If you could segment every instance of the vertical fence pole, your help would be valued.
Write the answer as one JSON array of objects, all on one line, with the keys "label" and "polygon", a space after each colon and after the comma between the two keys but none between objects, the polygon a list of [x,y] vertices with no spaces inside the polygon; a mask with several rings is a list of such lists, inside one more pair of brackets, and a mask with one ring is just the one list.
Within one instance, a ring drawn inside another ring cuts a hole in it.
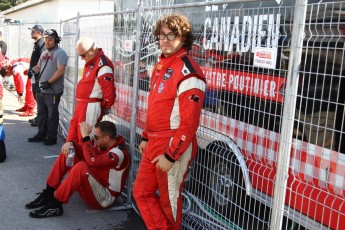
[{"label": "vertical fence pole", "polygon": [[[75,76],[74,81],[75,84],[74,85],[76,86],[78,82],[78,78],[79,60],[79,56],[75,53],[75,68],[74,72]],[[76,43],[79,39],[80,35],[79,20],[80,22],[80,14],[78,11],[76,21],[76,30],[75,41]],[[73,112],[75,111],[76,101],[77,100],[73,100]],[[75,98],[76,92],[76,88],[75,86],[73,92],[73,97],[71,98]],[[75,52],[77,51],[73,51]]]},{"label": "vertical fence pole", "polygon": [[277,172],[275,182],[274,196],[273,203],[271,223],[271,229],[275,230],[280,230],[282,226],[287,183],[290,160],[290,155],[292,144],[293,129],[296,106],[296,99],[298,83],[300,62],[301,62],[302,49],[304,33],[307,5],[307,0],[296,0],[293,23],[293,27],[290,51],[288,71],[283,116],[281,133],[279,143],[279,156],[277,164]]},{"label": "vertical fence pole", "polygon": [[[21,41],[22,39],[19,39],[18,50],[18,56],[19,58],[22,57],[21,52]],[[19,37],[20,38],[21,38],[21,25],[22,25],[20,21],[19,23],[19,29],[18,27],[19,31],[19,35],[18,33]]]},{"label": "vertical fence pole", "polygon": [[[136,151],[135,148],[136,133],[137,115],[138,93],[138,86],[139,64],[140,59],[141,39],[141,24],[143,12],[143,2],[139,2],[141,3],[138,3],[136,23],[136,27],[135,48],[134,71],[133,82],[132,95],[131,118],[130,141],[130,152],[133,153]],[[133,181],[131,176],[129,176],[128,183],[129,187],[128,192],[128,203],[132,203],[131,195],[132,189],[132,185]],[[134,163],[134,159],[132,156],[131,161],[131,165],[133,168]],[[133,169],[132,167],[131,170]]]}]

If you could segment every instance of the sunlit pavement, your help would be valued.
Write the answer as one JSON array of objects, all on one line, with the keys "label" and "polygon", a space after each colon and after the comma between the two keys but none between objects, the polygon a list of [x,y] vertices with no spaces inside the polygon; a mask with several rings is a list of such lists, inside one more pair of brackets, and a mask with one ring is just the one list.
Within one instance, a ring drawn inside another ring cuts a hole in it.
[{"label": "sunlit pavement", "polygon": [[37,192],[41,192],[45,185],[45,181],[48,174],[61,147],[64,142],[64,138],[59,137],[56,145],[50,146],[46,146],[41,143],[30,143],[26,140],[37,133],[37,127],[32,127],[28,121],[31,117],[20,117],[15,110],[21,107],[17,100],[15,91],[4,90],[4,95],[3,99],[4,107],[4,125],[6,136],[5,142],[7,151],[7,157],[6,161],[0,164],[0,229],[27,229],[38,230],[55,229],[59,230],[63,229],[70,230],[76,229],[80,230],[95,229],[99,230],[124,229],[131,229],[136,230],[145,229],[144,224],[133,209],[121,211],[113,211],[91,212],[89,208],[82,201],[77,193],[72,196],[68,204],[64,205],[64,212],[63,216],[59,217],[40,219],[34,219],[29,217],[29,210],[25,209],[24,205],[35,198]]}]

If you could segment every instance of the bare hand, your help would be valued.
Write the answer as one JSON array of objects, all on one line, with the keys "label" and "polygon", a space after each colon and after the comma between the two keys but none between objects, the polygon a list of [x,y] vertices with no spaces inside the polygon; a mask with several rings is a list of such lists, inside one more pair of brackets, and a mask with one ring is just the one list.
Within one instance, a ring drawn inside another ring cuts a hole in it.
[{"label": "bare hand", "polygon": [[73,142],[66,142],[66,143],[62,145],[61,149],[61,153],[67,156],[69,154],[69,150],[72,145],[73,147]]},{"label": "bare hand", "polygon": [[82,122],[78,125],[80,125],[80,129],[83,139],[85,136],[89,136],[90,135],[92,131],[92,127],[86,122]]},{"label": "bare hand", "polygon": [[157,168],[163,171],[164,172],[168,172],[171,168],[173,165],[173,163],[166,159],[164,155],[160,155],[158,156],[152,160],[151,164],[156,164],[156,168]]},{"label": "bare hand", "polygon": [[143,153],[145,148],[148,142],[146,141],[142,141],[139,146],[139,150],[142,155]]}]

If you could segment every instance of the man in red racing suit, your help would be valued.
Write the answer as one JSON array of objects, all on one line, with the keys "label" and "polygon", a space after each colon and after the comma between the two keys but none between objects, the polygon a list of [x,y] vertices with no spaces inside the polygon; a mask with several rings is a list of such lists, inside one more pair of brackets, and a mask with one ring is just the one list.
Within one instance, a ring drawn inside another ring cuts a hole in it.
[{"label": "man in red racing suit", "polygon": [[[31,80],[24,77],[28,75],[29,64],[30,60],[29,58],[20,58],[10,61],[12,62],[5,62],[2,66],[0,72],[2,76],[9,76],[13,75],[14,83],[18,97],[19,102],[24,104],[22,108],[15,110],[18,112],[24,112],[18,115],[21,116],[34,116],[34,109],[36,105],[36,102],[33,94]],[[25,89],[25,98],[23,101],[24,87],[24,80],[26,80]]]},{"label": "man in red racing suit", "polygon": [[74,115],[71,119],[65,144],[62,147],[61,151],[67,153],[71,145],[74,144],[77,153],[81,153],[80,143],[81,135],[78,123],[86,121],[92,126],[98,121],[102,120],[103,116],[111,107],[115,101],[114,67],[110,59],[106,56],[101,48],[97,48],[94,41],[87,37],[81,37],[76,44],[76,50],[80,57],[85,60],[85,64],[82,77],[77,86],[76,91],[76,105]]},{"label": "man in red racing suit", "polygon": [[[62,204],[68,202],[71,195],[76,191],[89,207],[93,209],[102,209],[110,207],[114,203],[124,187],[129,169],[130,161],[129,153],[126,149],[123,136],[117,136],[115,124],[109,121],[101,121],[95,125],[94,134],[94,142],[90,139],[90,135],[92,128],[87,122],[80,123],[80,128],[83,138],[82,140],[83,156],[80,157],[76,155],[74,158],[74,164],[70,169],[66,164],[66,155],[61,153],[55,162],[46,182],[47,186],[34,201],[28,203],[24,206],[29,209],[33,209],[43,206],[43,207],[29,213],[32,218],[41,218],[55,216],[59,216],[63,214]],[[68,171],[68,175],[63,179]]]},{"label": "man in red racing suit", "polygon": [[205,78],[199,66],[188,55],[187,49],[190,49],[192,43],[191,28],[187,18],[181,15],[173,14],[159,20],[153,33],[159,42],[161,53],[160,60],[156,65],[151,78],[146,124],[146,127],[142,134],[142,141],[139,147],[142,157],[133,189],[133,194],[141,215],[148,229],[180,229],[182,216],[182,199],[181,194],[188,167],[196,155],[197,149],[196,133],[199,123],[200,115],[204,99],[204,92],[206,87]]}]

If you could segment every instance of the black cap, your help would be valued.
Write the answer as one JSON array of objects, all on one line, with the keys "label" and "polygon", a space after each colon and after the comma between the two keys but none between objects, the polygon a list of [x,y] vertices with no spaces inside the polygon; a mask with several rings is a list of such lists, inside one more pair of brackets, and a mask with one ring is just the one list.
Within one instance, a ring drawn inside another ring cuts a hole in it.
[{"label": "black cap", "polygon": [[45,37],[50,36],[56,38],[58,38],[59,37],[57,31],[54,29],[48,29],[44,31],[43,36]]},{"label": "black cap", "polygon": [[48,29],[44,31],[43,36],[44,37],[53,37],[55,39],[55,43],[59,43],[62,40],[60,36],[59,38],[57,31],[54,29]]},{"label": "black cap", "polygon": [[43,34],[44,30],[42,26],[38,25],[36,25],[31,28],[29,28],[27,29],[34,30]]}]

